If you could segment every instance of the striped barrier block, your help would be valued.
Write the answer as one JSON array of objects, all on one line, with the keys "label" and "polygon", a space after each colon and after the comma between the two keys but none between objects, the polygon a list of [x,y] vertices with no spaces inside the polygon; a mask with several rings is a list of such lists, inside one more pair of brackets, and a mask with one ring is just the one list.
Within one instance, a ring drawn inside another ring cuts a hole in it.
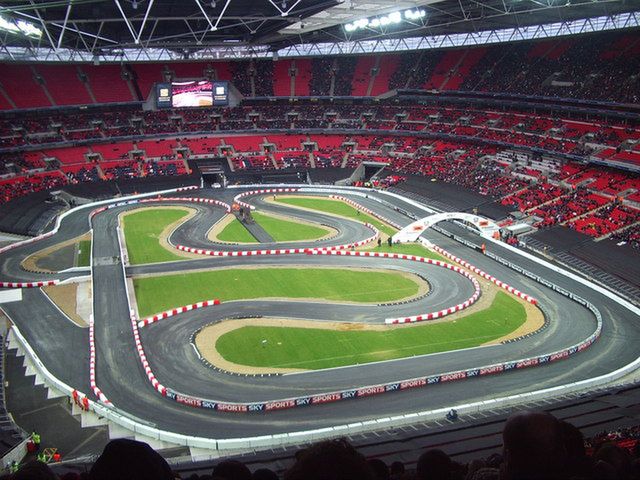
[{"label": "striped barrier block", "polygon": [[255,210],[255,207],[241,200],[243,198],[248,196],[261,194],[282,193],[294,193],[299,191],[299,188],[275,188],[273,189],[263,189],[255,190],[244,192],[239,194],[234,197],[234,202],[243,207],[251,210]]},{"label": "striped barrier block", "polygon": [[162,319],[164,319],[183,313],[190,311],[220,304],[220,300],[217,299],[198,302],[193,304],[180,307],[165,311],[152,316],[147,317],[143,319],[138,322],[138,327],[142,328],[143,327],[156,322]]},{"label": "striped barrier block", "polygon": [[156,378],[147,360],[140,338],[138,327],[138,323],[132,310],[130,314],[130,318],[132,326],[135,344],[141,363],[149,381],[154,389],[164,396],[166,395],[167,390]]},{"label": "striped barrier block", "polygon": [[226,213],[231,213],[231,206],[221,201],[213,199],[196,197],[159,197],[161,198],[147,199],[141,200],[140,203],[174,202],[201,203],[219,206],[225,209]]},{"label": "striped barrier block", "polygon": [[330,198],[342,201],[352,206],[357,209],[361,210],[368,214],[373,216],[386,223],[398,229],[402,229],[402,227],[389,219],[368,208],[363,206],[356,202],[346,197],[338,195],[329,195],[329,199]]},{"label": "striped barrier block", "polygon": [[89,371],[90,387],[96,397],[106,405],[111,405],[111,403],[96,384],[96,357],[95,334],[93,315],[91,314],[89,324],[89,348],[90,352],[89,363]]},{"label": "striped barrier block", "polygon": [[47,281],[27,282],[0,282],[0,288],[37,288],[56,285],[60,283],[60,280],[54,280]]},{"label": "striped barrier block", "polygon": [[440,247],[433,245],[432,247],[435,251],[472,271],[478,275],[490,281],[499,287],[517,296],[534,305],[537,305],[537,299],[527,294],[522,292],[499,280],[495,277],[474,266],[462,259],[454,255]]},{"label": "striped barrier block", "polygon": [[335,251],[329,250],[312,250],[309,254],[324,255],[353,256],[364,257],[372,257],[398,259],[426,263],[449,269],[469,279],[474,286],[474,293],[465,301],[461,303],[443,310],[406,317],[389,318],[385,319],[385,324],[397,324],[412,323],[437,319],[463,310],[474,304],[480,296],[481,291],[479,282],[470,274],[464,270],[456,266],[437,260],[411,255],[390,253],[386,252],[358,252],[342,250]]},{"label": "striped barrier block", "polygon": [[265,255],[278,255],[301,254],[307,254],[313,250],[337,251],[355,248],[366,244],[378,238],[379,232],[375,227],[369,224],[364,224],[373,231],[373,235],[370,237],[358,242],[347,244],[328,247],[306,248],[273,249],[257,250],[249,250],[227,251],[212,250],[196,248],[182,245],[175,245],[174,248],[181,251],[200,255],[230,257],[237,257]]}]

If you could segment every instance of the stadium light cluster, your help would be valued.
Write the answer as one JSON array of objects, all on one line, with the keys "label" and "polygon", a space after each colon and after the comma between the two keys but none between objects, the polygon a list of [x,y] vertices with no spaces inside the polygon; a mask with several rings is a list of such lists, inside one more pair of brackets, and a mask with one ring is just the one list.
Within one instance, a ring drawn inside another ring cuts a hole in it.
[{"label": "stadium light cluster", "polygon": [[22,20],[18,20],[14,22],[12,22],[0,16],[0,31],[7,31],[13,33],[20,33],[30,37],[34,37],[38,38],[42,36],[42,30],[27,22]]},{"label": "stadium light cluster", "polygon": [[422,9],[409,9],[411,10],[400,11],[396,11],[383,16],[376,17],[369,19],[361,19],[345,24],[344,27],[347,32],[352,32],[360,29],[371,28],[376,28],[389,25],[401,23],[403,20],[408,21],[413,21],[418,20],[426,16],[426,11]]}]

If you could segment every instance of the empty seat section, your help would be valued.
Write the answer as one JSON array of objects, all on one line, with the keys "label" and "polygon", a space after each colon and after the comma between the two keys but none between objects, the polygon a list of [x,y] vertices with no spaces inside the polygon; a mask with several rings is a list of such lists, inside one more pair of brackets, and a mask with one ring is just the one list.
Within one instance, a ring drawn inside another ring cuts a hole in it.
[{"label": "empty seat section", "polygon": [[267,138],[267,143],[274,143],[276,146],[276,150],[280,151],[283,150],[301,150],[301,143],[306,140],[307,137],[303,135],[272,135]]},{"label": "empty seat section", "polygon": [[40,84],[34,79],[34,75],[29,65],[4,64],[2,70],[2,76],[0,80],[4,89],[16,105],[17,108],[25,108],[48,107],[52,105],[46,96]]},{"label": "empty seat section", "polygon": [[62,164],[73,164],[82,163],[86,162],[86,157],[85,159],[84,154],[88,152],[88,147],[66,147],[68,148],[52,149],[44,151],[45,157],[54,157],[58,159]]},{"label": "empty seat section", "polygon": [[131,68],[135,73],[135,79],[143,99],[144,101],[148,98],[152,88],[155,83],[162,82],[164,81],[163,76],[163,65],[157,64],[136,64],[131,66]]},{"label": "empty seat section", "polygon": [[217,147],[221,145],[220,138],[201,138],[195,139],[185,139],[180,142],[183,146],[187,147],[193,155],[211,154],[218,155]]},{"label": "empty seat section", "polygon": [[389,83],[392,76],[396,71],[400,63],[400,55],[385,55],[380,58],[378,74],[374,77],[372,89],[370,95],[373,96],[377,96],[390,90]]},{"label": "empty seat section", "polygon": [[214,70],[215,74],[214,78],[218,80],[224,80],[231,81],[233,76],[232,69],[230,63],[226,62],[216,62],[211,64],[213,70]]},{"label": "empty seat section", "polygon": [[121,143],[113,143],[109,144],[91,145],[92,152],[101,154],[103,161],[105,161],[123,158],[127,158],[129,153],[133,148],[133,144],[130,142],[125,142]]},{"label": "empty seat section", "polygon": [[[273,83],[274,95],[277,96],[285,96],[287,97],[291,95],[291,79],[289,72],[291,65],[291,61],[287,60],[281,60],[274,63]],[[260,75],[259,71],[256,75]]]},{"label": "empty seat section", "polygon": [[297,74],[295,84],[295,96],[310,96],[310,84],[312,72],[311,65],[311,60],[307,59],[298,59],[294,61],[297,70]]},{"label": "empty seat section", "polygon": [[37,65],[36,69],[39,74],[44,78],[46,87],[54,101],[58,105],[84,105],[93,103],[85,85],[79,78],[76,65],[47,65]]},{"label": "empty seat section", "polygon": [[262,147],[261,146],[264,142],[263,137],[259,136],[239,136],[241,137],[225,138],[225,144],[233,146],[236,152],[260,152]]},{"label": "empty seat section", "polygon": [[174,153],[173,149],[176,145],[175,140],[163,139],[159,140],[141,141],[137,142],[137,149],[144,150],[147,158],[155,157],[168,156],[173,155]]},{"label": "empty seat section", "polygon": [[133,96],[127,83],[121,76],[121,66],[117,65],[102,65],[98,66],[90,65],[84,65],[80,68],[88,76],[90,86],[97,103],[128,102],[136,100]]},{"label": "empty seat section", "polygon": [[371,77],[371,72],[375,64],[376,57],[370,56],[366,56],[362,57],[359,57],[356,64],[352,84],[352,96],[366,96]]}]

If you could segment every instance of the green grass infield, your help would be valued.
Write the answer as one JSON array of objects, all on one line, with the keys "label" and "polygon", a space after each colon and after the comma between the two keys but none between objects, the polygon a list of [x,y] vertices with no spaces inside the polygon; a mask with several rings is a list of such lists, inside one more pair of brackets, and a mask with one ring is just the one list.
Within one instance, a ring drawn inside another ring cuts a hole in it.
[{"label": "green grass infield", "polygon": [[417,256],[453,263],[455,263],[428,249],[421,244],[417,243],[413,243],[393,244],[393,246],[389,246],[384,240],[379,247],[377,245],[373,247],[368,246],[361,249],[361,251],[380,252],[384,252]]},{"label": "green grass infield", "polygon": [[369,223],[373,225],[382,232],[390,236],[396,233],[396,229],[363,212],[359,212],[356,208],[340,200],[326,199],[306,198],[279,196],[276,201],[288,205],[306,208],[337,215],[365,223]]},{"label": "green grass infield", "polygon": [[251,233],[243,226],[241,222],[235,218],[223,228],[217,236],[217,240],[224,242],[237,243],[258,243]]},{"label": "green grass infield", "polygon": [[77,243],[77,267],[82,267],[89,266],[90,264],[91,244],[91,240],[83,240]]},{"label": "green grass infield", "polygon": [[[139,314],[143,317],[169,309],[205,300],[218,298],[223,301],[264,298],[310,298],[331,301],[343,301],[369,303],[389,302],[409,297],[418,294],[419,284],[403,275],[391,271],[387,272],[326,268],[252,268],[250,269],[225,269],[181,274],[134,278],[134,285]],[[322,308],[322,304],[318,304],[318,308]]]},{"label": "green grass infield", "polygon": [[393,328],[384,331],[340,330],[252,326],[242,327],[222,335],[216,342],[216,349],[227,361],[248,366],[280,368],[308,369],[313,370],[374,362],[474,347],[501,337],[515,330],[526,321],[525,307],[504,292],[498,292],[492,304],[488,309],[465,316],[457,320],[431,324],[426,323],[410,327]]},{"label": "green grass infield", "polygon": [[[286,220],[258,212],[252,212],[253,217],[258,224],[277,242],[304,241],[312,241],[324,237],[328,232],[324,229],[316,226],[300,223],[293,220]],[[256,239],[250,233],[236,218],[217,235],[218,240],[226,242],[243,243],[257,243]]]},{"label": "green grass infield", "polygon": [[160,244],[159,239],[161,233],[166,227],[188,215],[186,211],[167,208],[157,208],[152,209],[144,209],[129,214],[123,218],[123,225],[127,251],[129,256],[129,261],[133,265],[180,260],[184,260],[184,257],[171,253]]}]

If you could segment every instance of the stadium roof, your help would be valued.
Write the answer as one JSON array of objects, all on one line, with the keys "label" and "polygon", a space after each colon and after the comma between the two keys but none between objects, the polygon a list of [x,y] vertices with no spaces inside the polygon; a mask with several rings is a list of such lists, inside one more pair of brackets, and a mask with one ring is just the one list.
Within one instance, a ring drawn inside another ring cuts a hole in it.
[{"label": "stadium roof", "polygon": [[[640,23],[640,0],[270,0],[0,0],[0,58],[15,60],[139,61],[185,59],[261,57],[284,56],[356,53],[492,43],[622,28],[637,27]],[[344,27],[359,20],[362,28]]]}]

